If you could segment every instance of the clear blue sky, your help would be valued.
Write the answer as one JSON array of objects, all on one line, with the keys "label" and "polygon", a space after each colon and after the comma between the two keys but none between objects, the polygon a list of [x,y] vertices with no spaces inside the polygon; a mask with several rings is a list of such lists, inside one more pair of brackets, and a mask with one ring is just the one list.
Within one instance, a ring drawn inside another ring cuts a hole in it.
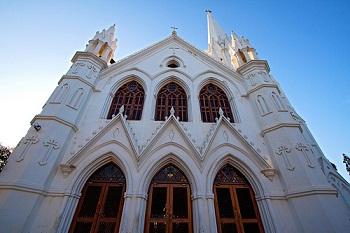
[{"label": "clear blue sky", "polygon": [[340,154],[345,153],[350,155],[350,125],[348,121],[350,113],[350,96],[348,92],[350,85],[350,12],[350,1],[323,0],[311,1],[275,1],[263,0],[193,1],[98,1],[0,1],[0,26],[1,30],[0,43],[0,102],[2,110],[0,116],[0,143],[14,147],[29,127],[30,120],[39,112],[60,78],[70,68],[70,60],[77,50],[83,50],[88,40],[92,38],[96,31],[110,26],[115,23],[117,28],[118,47],[115,59],[119,59],[162,39],[171,33],[170,27],[174,25],[179,28],[178,35],[203,51],[207,46],[207,30],[205,9],[211,9],[216,19],[228,33],[232,30],[247,37],[258,51],[260,58],[268,60],[273,75],[280,83],[296,110],[306,121],[314,136],[328,158],[335,163],[342,174],[349,180]]}]

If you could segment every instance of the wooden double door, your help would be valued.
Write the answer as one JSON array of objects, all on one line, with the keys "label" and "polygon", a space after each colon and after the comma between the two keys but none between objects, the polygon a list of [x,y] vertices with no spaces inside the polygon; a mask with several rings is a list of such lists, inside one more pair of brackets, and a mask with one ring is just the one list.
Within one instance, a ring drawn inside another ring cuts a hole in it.
[{"label": "wooden double door", "polygon": [[264,233],[263,228],[252,188],[243,176],[235,169],[231,165],[227,165],[221,169],[215,179],[214,186],[215,205],[218,233]]},{"label": "wooden double door", "polygon": [[70,228],[70,233],[115,233],[119,232],[119,226],[123,207],[125,187],[125,179],[119,168],[112,164],[108,164],[97,171],[88,181],[83,189],[81,198],[80,198],[77,209]]},{"label": "wooden double door", "polygon": [[192,221],[191,198],[190,188],[186,178],[184,176],[176,167],[170,165],[159,172],[153,180],[149,190],[148,202],[146,216],[145,233],[192,233]]}]

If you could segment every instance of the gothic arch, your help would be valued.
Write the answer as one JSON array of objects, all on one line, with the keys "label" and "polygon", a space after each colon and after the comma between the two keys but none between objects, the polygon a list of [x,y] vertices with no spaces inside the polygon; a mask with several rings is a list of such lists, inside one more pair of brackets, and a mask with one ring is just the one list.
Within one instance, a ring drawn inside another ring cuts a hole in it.
[{"label": "gothic arch", "polygon": [[111,162],[118,166],[123,173],[126,180],[126,189],[125,193],[132,189],[133,184],[131,174],[132,174],[131,170],[125,161],[122,160],[112,152],[104,154],[96,159],[87,161],[86,160],[81,162],[76,170],[71,175],[75,175],[71,178],[71,182],[68,186],[66,190],[70,190],[70,192],[67,196],[66,202],[62,208],[61,213],[62,218],[57,229],[58,232],[68,232],[71,223],[79,200],[80,194],[84,186],[88,180],[91,176],[96,171],[103,166]]},{"label": "gothic arch", "polygon": [[[213,159],[207,161],[208,165],[203,173],[206,178],[207,176],[206,186],[206,190],[209,196],[214,196],[213,191],[213,187],[215,178],[217,174],[224,166],[228,164],[232,166],[238,170],[247,180],[251,186],[255,194],[255,198],[257,202],[259,209],[262,222],[266,232],[276,232],[275,226],[273,220],[273,214],[269,206],[269,201],[265,198],[266,194],[264,182],[261,178],[263,176],[260,171],[258,167],[248,161],[243,161],[240,156],[234,156],[230,153],[224,153],[217,156],[213,157]],[[217,229],[216,224],[217,224],[215,219],[215,223],[210,224],[215,226],[215,230]],[[215,212],[212,208],[212,215],[215,216]]]},{"label": "gothic arch", "polygon": [[256,98],[256,103],[261,116],[263,116],[271,112],[269,107],[265,99],[262,95],[258,95]]},{"label": "gothic arch", "polygon": [[[160,157],[158,155],[153,161],[150,157],[148,160],[150,163],[145,164],[143,168],[140,168],[140,174],[143,174],[143,177],[141,178],[139,183],[140,185],[138,189],[140,193],[147,194],[150,185],[153,178],[162,168],[168,164],[173,164],[179,168],[184,174],[188,180],[193,194],[194,195],[198,189],[199,185],[199,176],[194,173],[199,173],[199,170],[193,161],[185,160],[173,153],[169,153],[164,156],[160,159],[156,159]],[[191,163],[192,162],[191,166],[187,163]]]},{"label": "gothic arch", "polygon": [[[174,97],[177,104],[178,103],[185,102],[183,105],[175,104],[174,108],[175,110],[175,116],[179,116],[179,112],[178,107],[182,106],[182,109],[180,113],[180,120],[183,121],[189,121],[190,104],[190,100],[189,89],[186,84],[185,88],[186,86],[188,90],[187,92],[183,85],[183,81],[174,77],[169,77],[168,79],[164,80],[158,84],[157,88],[154,95],[155,99],[154,108],[154,119],[160,120],[164,120],[163,118],[170,115],[170,113],[171,112],[167,113],[167,109],[162,114],[162,110],[159,114],[165,116],[159,117],[157,111],[157,105],[164,106],[169,109],[169,112],[172,106],[168,105],[168,101],[169,101],[168,97],[169,95]],[[166,100],[165,105],[158,102],[160,100],[158,99],[160,94],[163,95]],[[173,92],[169,89],[173,83],[175,88]],[[183,99],[175,97],[173,96],[183,96]],[[167,87],[168,85],[168,89],[164,89]]]},{"label": "gothic arch", "polygon": [[160,65],[162,67],[166,67],[166,66],[169,61],[173,60],[179,63],[180,66],[179,67],[185,68],[186,66],[183,60],[177,56],[176,55],[172,55],[170,56],[169,56],[163,59]]},{"label": "gothic arch", "polygon": [[[228,99],[232,114],[234,119],[230,119],[233,120],[237,123],[238,122],[240,122],[237,105],[232,91],[228,86],[229,85],[223,85],[223,83],[222,81],[218,79],[213,77],[210,77],[203,80],[198,84],[196,92],[196,97],[197,95],[199,100],[200,93],[201,91],[206,85],[211,84],[215,85],[216,86],[222,90],[225,94],[227,98]],[[237,89],[239,92],[238,88]]]},{"label": "gothic arch", "polygon": [[119,109],[124,105],[124,114],[129,115],[129,119],[134,120],[141,120],[142,114],[144,109],[145,97],[145,92],[143,86],[137,80],[133,79],[129,79],[128,81],[123,83],[116,91],[111,99],[107,117],[109,119],[113,118],[113,114],[114,115],[118,114]]}]

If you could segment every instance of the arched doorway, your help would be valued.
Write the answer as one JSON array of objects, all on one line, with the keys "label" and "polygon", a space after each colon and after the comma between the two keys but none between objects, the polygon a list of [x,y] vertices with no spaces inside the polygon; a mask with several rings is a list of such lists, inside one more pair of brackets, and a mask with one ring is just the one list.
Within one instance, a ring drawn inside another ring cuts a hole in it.
[{"label": "arched doorway", "polygon": [[114,233],[118,232],[122,212],[124,197],[123,197],[125,190],[126,184],[124,175],[118,166],[112,163],[108,163],[96,171],[88,180],[83,189],[81,198],[80,198],[77,209],[70,228],[70,233]]},{"label": "arched doorway", "polygon": [[230,165],[225,165],[218,173],[215,178],[214,183],[215,207],[218,231],[218,233],[262,233],[264,232],[259,213],[256,202],[254,198],[254,193],[250,185],[243,175],[240,172]]},{"label": "arched doorway", "polygon": [[175,233],[179,232],[184,233],[192,233],[192,221],[191,198],[191,192],[188,180],[181,170],[171,164],[169,164],[160,170],[154,177],[150,185],[148,199],[145,228],[145,233]]}]

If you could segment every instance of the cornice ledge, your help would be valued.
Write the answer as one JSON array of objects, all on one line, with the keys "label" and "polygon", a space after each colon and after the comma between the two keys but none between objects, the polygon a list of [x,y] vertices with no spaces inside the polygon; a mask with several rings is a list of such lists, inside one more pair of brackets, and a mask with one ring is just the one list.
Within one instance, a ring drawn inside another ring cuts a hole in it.
[{"label": "cornice ledge", "polygon": [[269,84],[264,83],[260,84],[257,86],[251,89],[245,94],[241,95],[241,97],[247,97],[252,93],[256,91],[261,89],[262,88],[266,87],[277,88],[278,90],[279,91],[280,91],[278,85],[276,84]]},{"label": "cornice ledge", "polygon": [[73,63],[77,61],[79,58],[92,59],[96,64],[97,65],[104,69],[108,67],[107,62],[106,62],[99,57],[94,54],[90,52],[77,51],[71,60]]},{"label": "cornice ledge", "polygon": [[266,72],[270,72],[270,68],[267,61],[265,60],[252,60],[247,63],[243,65],[237,69],[237,72],[243,75],[244,75],[252,70],[252,69],[257,68],[262,68],[266,70],[268,71]]},{"label": "cornice ledge", "polygon": [[310,188],[305,188],[296,190],[292,190],[285,194],[287,199],[291,198],[295,198],[312,195],[327,194],[333,195],[337,195],[338,194],[337,190],[328,186],[322,185],[324,186],[313,186]]},{"label": "cornice ledge", "polygon": [[77,126],[71,123],[56,116],[46,115],[40,115],[41,114],[34,116],[34,117],[31,121],[30,123],[32,124],[37,120],[52,120],[67,126],[71,128],[76,132],[79,130]]},{"label": "cornice ledge", "polygon": [[58,84],[60,84],[61,83],[63,79],[75,79],[80,81],[91,87],[94,92],[98,92],[101,90],[96,89],[96,87],[91,83],[84,79],[79,76],[75,75],[63,75],[59,81]]},{"label": "cornice ledge", "polygon": [[283,127],[292,127],[299,128],[299,129],[302,133],[302,128],[300,124],[298,123],[279,123],[281,124],[277,124],[271,127],[266,128],[261,131],[261,134],[263,138],[265,135],[266,134],[273,131]]}]

